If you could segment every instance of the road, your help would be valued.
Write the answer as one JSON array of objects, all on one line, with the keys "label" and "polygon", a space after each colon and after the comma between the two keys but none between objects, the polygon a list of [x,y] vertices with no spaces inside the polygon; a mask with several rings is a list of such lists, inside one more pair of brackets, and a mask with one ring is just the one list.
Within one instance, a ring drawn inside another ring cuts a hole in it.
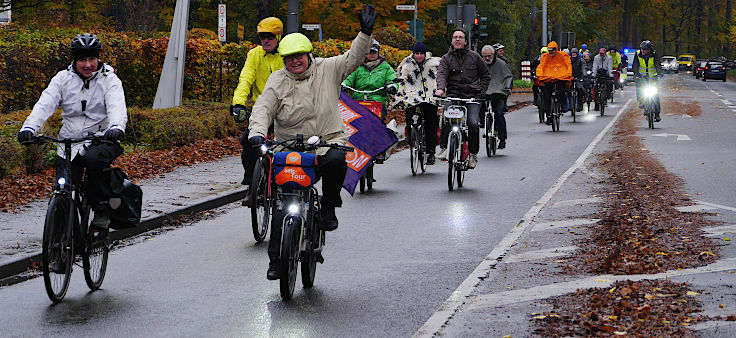
[{"label": "road", "polygon": [[[553,133],[550,127],[538,123],[534,105],[511,113],[507,117],[509,132],[508,147],[493,158],[482,156],[476,169],[467,173],[465,187],[451,192],[447,190],[447,165],[442,162],[430,167],[427,173],[411,177],[408,152],[402,151],[377,167],[374,191],[349,197],[344,193],[344,207],[337,210],[341,228],[328,235],[324,264],[318,266],[315,287],[311,289],[296,288],[293,301],[283,302],[279,296],[278,283],[265,280],[267,263],[266,244],[254,244],[250,231],[248,210],[235,204],[223,207],[210,218],[111,252],[108,274],[101,290],[88,294],[81,269],[76,268],[67,298],[60,305],[51,305],[45,294],[42,279],[38,278],[0,289],[0,324],[4,336],[108,335],[119,336],[411,336],[427,322],[489,254],[569,169],[633,94],[633,87],[628,87],[626,91],[617,93],[616,102],[608,107],[606,116],[599,117],[595,111],[573,122],[569,114],[563,118],[560,132]],[[707,196],[709,201],[736,205],[726,187]],[[657,145],[652,142],[673,142],[668,137],[648,136],[645,143],[656,152],[668,149],[666,144]],[[449,321],[449,335],[483,335]],[[733,97],[733,84],[708,82],[706,86]],[[719,146],[728,148],[731,137],[714,122],[712,133],[724,133]],[[666,133],[676,133],[665,115]],[[692,100],[711,100],[694,93]],[[724,118],[733,118],[733,112],[723,110]]]}]

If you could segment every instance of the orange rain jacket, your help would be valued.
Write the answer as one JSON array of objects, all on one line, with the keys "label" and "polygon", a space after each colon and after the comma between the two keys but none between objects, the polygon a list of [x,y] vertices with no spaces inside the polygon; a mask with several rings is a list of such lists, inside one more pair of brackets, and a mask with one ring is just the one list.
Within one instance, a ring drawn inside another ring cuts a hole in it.
[{"label": "orange rain jacket", "polygon": [[569,55],[559,50],[557,43],[553,41],[548,44],[547,48],[553,48],[557,49],[556,55],[554,57],[547,53],[543,54],[536,72],[536,73],[541,83],[561,80],[562,81],[572,81],[572,67]]}]

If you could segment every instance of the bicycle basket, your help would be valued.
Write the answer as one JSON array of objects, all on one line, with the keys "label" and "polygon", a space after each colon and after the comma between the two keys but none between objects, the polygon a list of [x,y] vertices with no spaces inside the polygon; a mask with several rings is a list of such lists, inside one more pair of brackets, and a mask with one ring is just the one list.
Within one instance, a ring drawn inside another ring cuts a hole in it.
[{"label": "bicycle basket", "polygon": [[316,167],[317,165],[317,156],[314,154],[298,152],[278,152],[274,154],[275,182],[279,186],[291,189],[308,189],[316,183],[317,179]]}]

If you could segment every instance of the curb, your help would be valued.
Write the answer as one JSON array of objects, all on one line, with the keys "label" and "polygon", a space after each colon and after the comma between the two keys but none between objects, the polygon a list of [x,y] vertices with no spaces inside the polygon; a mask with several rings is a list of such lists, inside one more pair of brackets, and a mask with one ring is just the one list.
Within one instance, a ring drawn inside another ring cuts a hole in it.
[{"label": "curb", "polygon": [[[204,201],[193,205],[180,208],[168,213],[142,220],[137,226],[133,228],[114,231],[110,233],[110,241],[119,240],[132,237],[139,234],[161,227],[167,220],[184,215],[192,214],[212,209],[241,200],[245,197],[245,189],[241,189],[215,196]],[[31,255],[0,265],[0,286],[4,285],[13,284],[13,282],[6,283],[5,280],[19,274],[33,269],[41,265],[42,258],[41,253]]]}]

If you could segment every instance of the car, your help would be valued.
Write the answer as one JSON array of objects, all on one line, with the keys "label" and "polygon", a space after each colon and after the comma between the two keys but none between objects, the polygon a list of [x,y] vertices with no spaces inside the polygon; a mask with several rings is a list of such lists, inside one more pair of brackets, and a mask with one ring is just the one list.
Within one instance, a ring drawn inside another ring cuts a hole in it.
[{"label": "car", "polygon": [[678,73],[679,71],[679,66],[676,57],[672,56],[663,56],[662,58],[661,67],[663,71],[663,72],[667,73],[671,72]]},{"label": "car", "polygon": [[692,72],[696,79],[697,79],[701,78],[704,70],[707,63],[707,61],[706,61],[700,60],[702,61],[697,61],[694,66],[695,70]]},{"label": "car", "polygon": [[624,52],[628,59],[627,72],[627,81],[630,82],[634,81],[633,66],[634,59],[638,50],[629,49],[625,49]]},{"label": "car", "polygon": [[714,61],[706,62],[702,75],[702,80],[706,82],[706,79],[719,79],[726,83],[726,70],[722,63]]},{"label": "car", "polygon": [[736,68],[736,60],[728,60],[724,62],[723,63],[724,67],[726,67],[727,72],[728,70]]},{"label": "car", "polygon": [[695,67],[696,58],[694,55],[688,54],[683,54],[678,57],[678,66],[679,70],[686,70],[694,71],[695,69],[694,65]]}]

